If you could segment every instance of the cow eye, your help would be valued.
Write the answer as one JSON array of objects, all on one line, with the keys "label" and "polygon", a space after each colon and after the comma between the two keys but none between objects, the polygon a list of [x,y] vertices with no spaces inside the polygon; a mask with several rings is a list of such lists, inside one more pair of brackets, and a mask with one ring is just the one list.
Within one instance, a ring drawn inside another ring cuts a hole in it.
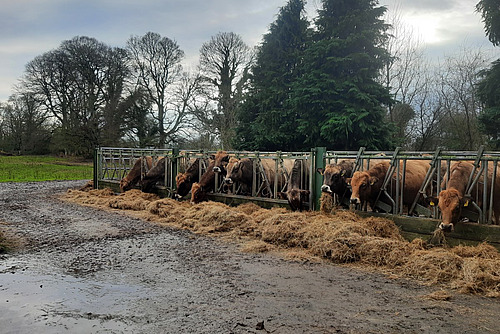
[{"label": "cow eye", "polygon": [[368,184],[365,183],[361,184],[361,188],[365,188],[367,185]]}]

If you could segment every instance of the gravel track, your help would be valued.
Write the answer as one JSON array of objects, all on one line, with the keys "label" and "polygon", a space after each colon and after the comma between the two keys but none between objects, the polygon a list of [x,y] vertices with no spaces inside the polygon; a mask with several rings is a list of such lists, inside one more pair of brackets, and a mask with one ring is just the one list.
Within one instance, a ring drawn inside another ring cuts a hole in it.
[{"label": "gravel track", "polygon": [[390,279],[382,275],[336,265],[290,262],[269,254],[249,254],[240,252],[236,245],[219,240],[159,226],[114,212],[102,211],[61,201],[57,196],[70,188],[80,188],[85,181],[56,181],[35,183],[0,183],[0,230],[19,241],[19,248],[0,259],[0,333],[292,333],[499,333],[500,302],[495,299],[453,293],[450,301],[440,301],[424,298],[438,288],[420,286],[412,281]]}]

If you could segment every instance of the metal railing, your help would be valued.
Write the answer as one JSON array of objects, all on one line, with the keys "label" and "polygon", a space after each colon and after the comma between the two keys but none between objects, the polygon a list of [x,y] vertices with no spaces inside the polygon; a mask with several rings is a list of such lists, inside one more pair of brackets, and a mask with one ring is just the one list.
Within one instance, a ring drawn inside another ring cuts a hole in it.
[{"label": "metal railing", "polygon": [[[285,192],[291,172],[284,162],[297,159],[302,159],[308,162],[308,173],[302,173],[301,188],[310,190],[309,208],[318,209],[321,194],[322,176],[316,172],[317,168],[345,159],[352,159],[354,163],[354,171],[366,170],[381,160],[390,160],[390,167],[385,179],[379,196],[384,195],[391,200],[389,204],[377,200],[376,207],[386,212],[400,215],[407,214],[438,218],[439,214],[438,208],[426,206],[422,202],[429,194],[436,195],[441,191],[441,183],[447,184],[444,174],[449,175],[450,165],[456,161],[470,161],[474,166],[474,170],[469,176],[466,189],[466,196],[475,210],[464,210],[464,214],[472,220],[484,223],[493,223],[493,208],[496,201],[500,200],[494,197],[494,185],[496,180],[500,152],[488,152],[482,147],[477,151],[447,151],[439,149],[435,151],[420,152],[396,150],[392,151],[367,151],[363,148],[357,151],[327,151],[323,148],[315,148],[308,152],[262,152],[228,151],[228,155],[239,159],[246,158],[252,159],[254,172],[251,195],[245,197],[264,197],[269,201],[284,204],[278,197],[278,192]],[[118,183],[130,170],[138,158],[149,156],[153,157],[153,166],[161,157],[165,157],[165,178],[162,187],[172,193],[175,189],[175,178],[177,173],[185,171],[194,158],[203,158],[199,172],[201,177],[208,167],[208,159],[215,151],[164,149],[105,148],[96,149],[94,164],[94,177],[95,187],[99,187],[99,183]],[[407,166],[409,160],[424,160],[429,162],[430,166],[416,198],[409,207],[402,206]],[[241,196],[238,183],[230,186],[225,184],[221,175],[217,175],[214,194],[228,197]],[[274,182],[267,180],[261,164],[264,159],[274,160]],[[141,175],[145,175],[149,169],[144,165],[141,169]],[[492,180],[488,181],[488,169],[493,169]],[[344,199],[346,206],[349,201]],[[284,182],[278,182],[280,178]],[[481,198],[477,197],[482,193]]]}]

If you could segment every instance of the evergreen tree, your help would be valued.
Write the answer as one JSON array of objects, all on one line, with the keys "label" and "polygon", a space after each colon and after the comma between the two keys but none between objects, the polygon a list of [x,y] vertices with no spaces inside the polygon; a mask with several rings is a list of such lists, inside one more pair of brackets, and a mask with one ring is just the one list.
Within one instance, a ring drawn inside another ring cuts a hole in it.
[{"label": "evergreen tree", "polygon": [[[479,121],[483,130],[490,137],[490,145],[495,149],[500,149],[500,88],[498,84],[500,81],[500,58],[493,63],[491,68],[480,73],[483,77],[478,86],[478,92],[481,100],[484,104],[485,108],[479,116]],[[481,13],[485,27],[486,34],[494,46],[500,46],[500,7],[497,0],[481,0],[476,6],[477,11]]]},{"label": "evergreen tree", "polygon": [[297,116],[287,103],[292,84],[297,80],[297,69],[306,45],[309,23],[304,14],[305,0],[290,0],[279,12],[276,21],[271,24],[269,32],[264,36],[263,41],[258,51],[255,64],[252,69],[251,88],[238,114],[239,121],[238,136],[235,146],[241,149],[272,150],[295,150],[301,146],[303,139],[295,130],[298,126],[297,121]]},{"label": "evergreen tree", "polygon": [[378,0],[323,0],[323,7],[318,12],[314,42],[307,48],[301,68],[301,78],[294,84],[290,102],[298,118],[298,133],[305,137],[302,147],[325,146],[331,149],[356,149],[362,145],[370,149],[391,149],[391,127],[384,118],[385,110],[383,106],[391,101],[388,90],[376,80],[388,55],[383,45],[387,38],[386,31],[388,27],[381,18],[385,11],[386,7],[376,7]]}]

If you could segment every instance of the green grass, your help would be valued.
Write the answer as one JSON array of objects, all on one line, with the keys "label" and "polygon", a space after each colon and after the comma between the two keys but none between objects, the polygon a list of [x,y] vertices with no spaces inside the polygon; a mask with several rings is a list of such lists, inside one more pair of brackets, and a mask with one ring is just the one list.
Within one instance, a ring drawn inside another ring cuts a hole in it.
[{"label": "green grass", "polygon": [[38,181],[61,180],[75,180],[92,179],[93,175],[93,167],[92,162],[79,160],[74,158],[63,158],[48,156],[0,156],[0,182],[27,182]]}]

